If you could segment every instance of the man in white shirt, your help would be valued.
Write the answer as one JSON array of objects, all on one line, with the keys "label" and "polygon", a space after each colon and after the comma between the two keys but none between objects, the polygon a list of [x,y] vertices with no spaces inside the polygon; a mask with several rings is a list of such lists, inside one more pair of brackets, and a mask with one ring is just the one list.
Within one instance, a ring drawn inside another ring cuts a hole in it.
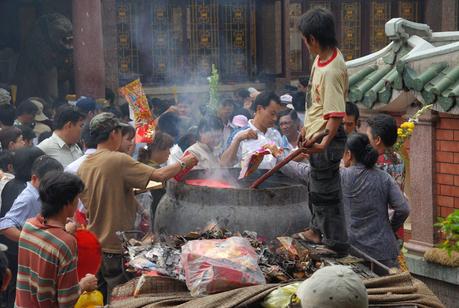
[{"label": "man in white shirt", "polygon": [[[268,144],[273,144],[280,148],[282,144],[282,139],[280,134],[274,127],[277,120],[277,115],[281,108],[281,102],[279,96],[272,92],[263,92],[257,96],[253,105],[255,112],[254,119],[249,121],[249,125],[235,135],[230,145],[222,155],[221,160],[222,166],[238,166],[243,157],[250,154],[255,151]],[[271,155],[266,155],[259,167],[261,169],[269,169],[275,166],[276,162],[276,158]]]},{"label": "man in white shirt", "polygon": [[73,174],[77,174],[77,172],[82,163],[86,160],[88,156],[92,154],[96,151],[97,145],[94,139],[95,138],[91,138],[89,126],[89,124],[86,124],[83,128],[81,134],[81,142],[83,143],[84,151],[84,155],[80,157],[76,160],[71,163],[66,167],[65,168],[65,172],[68,172]]},{"label": "man in white shirt", "polygon": [[83,152],[77,144],[80,139],[81,130],[84,124],[84,115],[80,113],[76,107],[66,105],[59,108],[55,116],[55,130],[52,136],[42,141],[42,142],[37,146],[49,156],[54,158],[60,162],[65,167],[82,156]]},{"label": "man in white shirt", "polygon": [[[86,160],[88,156],[96,152],[97,145],[96,141],[92,138],[90,133],[89,124],[87,124],[82,128],[81,139],[85,151],[83,156],[82,156],[67,166],[64,171],[74,174],[78,174],[77,173],[82,163]],[[87,219],[86,215],[87,211],[80,199],[78,205],[75,215],[75,221],[80,224],[87,224]]]}]

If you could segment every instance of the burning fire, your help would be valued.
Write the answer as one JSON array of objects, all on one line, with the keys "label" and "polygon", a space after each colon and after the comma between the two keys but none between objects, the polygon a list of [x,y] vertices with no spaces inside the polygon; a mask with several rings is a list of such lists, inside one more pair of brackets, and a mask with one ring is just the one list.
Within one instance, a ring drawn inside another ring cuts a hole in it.
[{"label": "burning fire", "polygon": [[225,181],[220,180],[208,179],[191,179],[185,181],[186,184],[196,186],[204,186],[214,188],[235,188],[234,186],[229,183]]}]

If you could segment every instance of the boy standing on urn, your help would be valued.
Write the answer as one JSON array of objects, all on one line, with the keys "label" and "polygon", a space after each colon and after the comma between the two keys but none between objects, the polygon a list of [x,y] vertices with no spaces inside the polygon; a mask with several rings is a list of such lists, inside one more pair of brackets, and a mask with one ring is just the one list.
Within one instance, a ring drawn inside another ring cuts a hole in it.
[{"label": "boy standing on urn", "polygon": [[303,40],[310,53],[316,56],[312,67],[310,81],[310,100],[311,104],[306,113],[302,139],[310,139],[317,133],[327,129],[330,133],[319,142],[309,149],[311,170],[309,181],[309,202],[311,211],[313,215],[311,227],[299,235],[304,239],[316,243],[322,243],[340,255],[346,255],[349,249],[343,207],[339,168],[340,162],[343,155],[346,136],[342,123],[342,119],[345,115],[345,99],[348,88],[348,78],[346,66],[343,56],[337,47],[334,18],[330,11],[322,8],[316,8],[308,11],[300,18],[299,29],[303,36]]}]

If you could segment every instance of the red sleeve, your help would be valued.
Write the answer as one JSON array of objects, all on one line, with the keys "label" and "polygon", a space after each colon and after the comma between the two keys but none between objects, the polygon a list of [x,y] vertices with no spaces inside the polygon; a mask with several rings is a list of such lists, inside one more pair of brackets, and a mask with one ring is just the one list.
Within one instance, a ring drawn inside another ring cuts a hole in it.
[{"label": "red sleeve", "polygon": [[331,118],[344,118],[345,114],[345,112],[331,112],[326,114],[322,117],[326,120],[330,119]]}]

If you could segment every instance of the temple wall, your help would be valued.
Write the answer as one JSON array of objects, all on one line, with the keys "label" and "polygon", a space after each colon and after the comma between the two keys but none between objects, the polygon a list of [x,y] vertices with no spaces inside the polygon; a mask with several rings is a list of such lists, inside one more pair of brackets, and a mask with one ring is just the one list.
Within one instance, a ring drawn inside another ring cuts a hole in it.
[{"label": "temple wall", "polygon": [[459,209],[459,116],[455,116],[441,113],[435,134],[435,144],[436,148],[435,157],[435,205],[438,217],[445,217],[451,213],[456,209]]}]

